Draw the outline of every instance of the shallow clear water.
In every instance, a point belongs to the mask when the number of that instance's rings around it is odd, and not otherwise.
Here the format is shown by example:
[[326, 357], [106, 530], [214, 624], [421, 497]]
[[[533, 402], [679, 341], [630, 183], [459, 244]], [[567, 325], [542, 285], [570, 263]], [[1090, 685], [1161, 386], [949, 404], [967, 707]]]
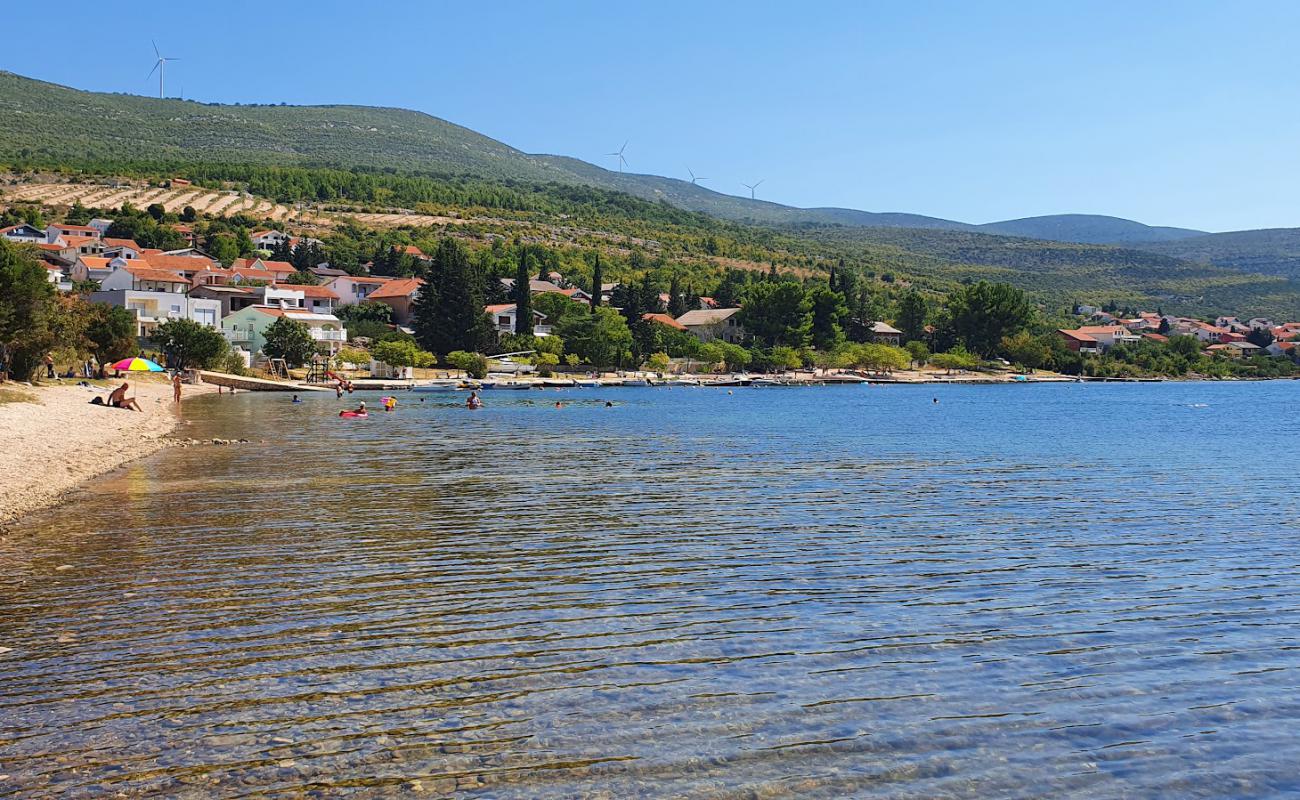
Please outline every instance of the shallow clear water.
[[245, 436], [265, 443], [168, 451], [110, 476], [68, 506], [31, 520], [0, 544], [0, 711], [0, 796], [387, 796], [416, 792], [487, 797], [1265, 797], [1298, 792], [1300, 494], [1293, 485], [1300, 431], [1293, 409], [1300, 383], [881, 388], [585, 390], [486, 393], [487, 409], [468, 413], [453, 396], [403, 395], [397, 412], [341, 422], [332, 394], [292, 406], [282, 394], [191, 400], [189, 436]]

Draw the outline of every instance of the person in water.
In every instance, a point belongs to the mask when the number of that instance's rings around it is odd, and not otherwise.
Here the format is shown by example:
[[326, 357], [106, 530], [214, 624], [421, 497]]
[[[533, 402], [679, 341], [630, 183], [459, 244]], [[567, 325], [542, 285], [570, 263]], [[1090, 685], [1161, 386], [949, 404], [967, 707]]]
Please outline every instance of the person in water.
[[606, 401], [605, 404], [605, 408], [609, 408], [613, 407], [614, 404], [610, 401]]
[[360, 402], [358, 407], [354, 413], [361, 415], [367, 414], [366, 404], [364, 400]]
[[466, 402], [466, 407], [472, 409], [477, 409], [481, 407], [482, 403], [476, 391], [472, 391]]
[[291, 402], [295, 404], [300, 403], [302, 402], [298, 396], [297, 394], [294, 394]]
[[562, 409], [564, 404], [560, 401], [556, 401], [555, 406], [556, 409]]

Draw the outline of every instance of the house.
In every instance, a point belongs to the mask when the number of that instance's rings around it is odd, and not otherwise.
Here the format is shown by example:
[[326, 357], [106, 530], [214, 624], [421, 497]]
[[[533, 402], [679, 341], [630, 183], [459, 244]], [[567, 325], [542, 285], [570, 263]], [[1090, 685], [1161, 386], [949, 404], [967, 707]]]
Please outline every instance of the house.
[[[514, 333], [517, 314], [517, 305], [513, 303], [507, 304], [495, 304], [486, 306], [485, 311], [491, 318], [494, 329], [500, 334]], [[550, 335], [550, 326], [542, 324], [546, 318], [545, 314], [533, 309], [532, 311], [534, 319], [533, 335], [540, 337]]]
[[96, 256], [78, 256], [69, 271], [70, 278], [74, 282], [97, 281], [101, 282], [107, 278], [116, 271], [129, 265], [128, 259], [120, 257], [109, 258]]
[[337, 294], [325, 286], [310, 285], [272, 284], [264, 289], [285, 289], [297, 291], [301, 296], [300, 306], [315, 313], [332, 315], [340, 298]]
[[1264, 349], [1249, 341], [1242, 340], [1240, 341], [1234, 341], [1223, 343], [1227, 347], [1236, 350], [1238, 357], [1250, 357], [1262, 352]]
[[646, 313], [642, 315], [642, 319], [651, 321], [673, 329], [685, 332], [688, 329], [681, 323], [667, 314], [661, 313]]
[[390, 280], [378, 289], [370, 293], [369, 300], [384, 303], [393, 309], [392, 322], [400, 326], [409, 326], [411, 322], [413, 305], [424, 283], [423, 279], [415, 278], [405, 278]]
[[183, 255], [156, 253], [150, 253], [144, 249], [140, 257], [148, 263], [151, 267], [170, 270], [181, 274], [192, 282], [199, 273], [216, 268], [219, 264], [215, 260], [201, 255]]
[[346, 342], [346, 331], [341, 321], [332, 314], [319, 314], [304, 310], [257, 305], [253, 305], [231, 314], [221, 320], [222, 332], [229, 342], [251, 353], [264, 351], [266, 342], [264, 333], [277, 319], [286, 318], [306, 325], [319, 350], [332, 355], [338, 352]]
[[190, 283], [185, 277], [177, 273], [144, 265], [134, 265], [129, 262], [124, 266], [117, 269], [100, 281], [100, 291], [121, 290], [129, 289], [136, 291], [187, 294], [190, 288]]
[[287, 244], [291, 237], [287, 234], [281, 231], [275, 230], [259, 230], [251, 233], [250, 238], [255, 248], [269, 251], [274, 250], [282, 244]]
[[675, 320], [703, 342], [719, 340], [735, 344], [742, 342], [745, 337], [745, 333], [736, 316], [740, 312], [741, 308], [723, 308], [719, 309], [704, 309], [688, 311]]
[[59, 223], [51, 223], [46, 230], [46, 241], [53, 244], [61, 237], [73, 236], [73, 237], [98, 239], [102, 238], [104, 231], [88, 225], [74, 225]]
[[269, 280], [282, 280], [297, 271], [293, 265], [287, 262], [258, 259], [237, 259], [231, 264], [232, 268], [260, 271], [269, 273], [274, 276]]
[[1141, 336], [1131, 331], [1123, 325], [1117, 324], [1112, 325], [1090, 326], [1081, 326], [1073, 331], [1091, 338], [1103, 352], [1118, 344], [1132, 344], [1141, 341]]
[[421, 250], [421, 249], [413, 245], [393, 245], [393, 251], [401, 255], [410, 256], [419, 260], [427, 261], [432, 259]]
[[103, 254], [108, 257], [121, 256], [129, 260], [141, 257], [142, 249], [134, 240], [104, 237], [102, 241], [104, 247]]
[[113, 224], [115, 220], [102, 218], [93, 218], [86, 225], [99, 231], [102, 236], [106, 235], [107, 231]]
[[248, 306], [258, 304], [257, 299], [249, 288], [237, 286], [206, 284], [193, 285], [189, 292], [189, 297], [214, 300], [221, 304], [220, 319], [225, 317]]
[[1058, 329], [1057, 333], [1062, 337], [1068, 349], [1074, 352], [1082, 354], [1099, 354], [1101, 350], [1100, 345], [1095, 338], [1076, 329]]
[[1263, 349], [1270, 355], [1277, 357], [1294, 357], [1296, 354], [1297, 343], [1292, 341], [1275, 341]]
[[23, 223], [16, 225], [0, 228], [0, 235], [11, 243], [24, 243], [31, 244], [48, 243], [46, 232], [29, 224]]
[[102, 241], [97, 237], [65, 235], [57, 238], [50, 243], [62, 245], [63, 249], [77, 255], [100, 255], [104, 249]]
[[136, 335], [141, 338], [150, 338], [159, 324], [170, 319], [190, 319], [213, 328], [218, 327], [222, 304], [213, 300], [191, 297], [179, 292], [136, 290], [132, 288], [92, 292], [90, 300], [125, 308], [135, 313], [137, 326]]
[[1274, 323], [1266, 318], [1253, 318], [1246, 324], [1253, 330], [1269, 330], [1275, 327]]
[[1161, 343], [1166, 343], [1170, 340], [1168, 337], [1160, 334], [1147, 332], [1142, 334], [1141, 339]]
[[197, 242], [197, 235], [191, 225], [180, 223], [175, 223], [170, 225], [171, 228], [182, 236], [191, 247], [195, 246]]
[[872, 325], [872, 338], [874, 342], [897, 346], [901, 344], [902, 332], [899, 330], [883, 322], [874, 322]]
[[322, 284], [337, 294], [340, 299], [340, 305], [346, 305], [357, 304], [366, 300], [370, 294], [392, 279], [384, 277], [343, 275], [331, 279]]

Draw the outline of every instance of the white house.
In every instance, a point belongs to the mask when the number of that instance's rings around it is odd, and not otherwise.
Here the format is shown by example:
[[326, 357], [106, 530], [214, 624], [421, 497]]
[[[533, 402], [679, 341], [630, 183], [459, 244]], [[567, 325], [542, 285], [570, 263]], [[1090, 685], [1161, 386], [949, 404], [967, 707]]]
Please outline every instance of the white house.
[[29, 244], [48, 243], [46, 232], [29, 224], [23, 223], [16, 225], [0, 228], [0, 235], [11, 243], [22, 243]]
[[688, 311], [677, 318], [677, 322], [703, 342], [719, 340], [735, 344], [742, 343], [746, 333], [736, 317], [741, 308], [721, 308], [719, 309], [704, 309]]
[[85, 237], [97, 239], [101, 239], [103, 235], [102, 231], [94, 227], [89, 226], [52, 223], [46, 228], [46, 242], [55, 243], [60, 237]]
[[281, 231], [275, 230], [259, 230], [251, 233], [250, 238], [255, 248], [267, 250], [273, 250], [283, 243], [288, 243], [291, 237], [287, 234]]
[[107, 231], [112, 225], [115, 220], [102, 218], [92, 218], [87, 224], [87, 226], [98, 230], [103, 237]]
[[69, 271], [70, 276], [73, 282], [81, 282], [92, 280], [102, 282], [115, 272], [129, 265], [130, 261], [121, 257], [109, 258], [94, 256], [78, 256]]
[[180, 274], [166, 270], [153, 268], [146, 265], [134, 265], [129, 263], [114, 271], [100, 281], [100, 290], [107, 291], [128, 289], [138, 291], [160, 292], [187, 295], [191, 284]]
[[219, 327], [221, 305], [219, 301], [189, 297], [181, 292], [126, 289], [117, 289], [91, 293], [91, 300], [125, 308], [135, 313], [137, 324], [136, 336], [147, 339], [161, 322], [174, 319], [190, 319], [213, 328]]
[[[514, 333], [517, 316], [517, 304], [495, 304], [486, 306], [485, 311], [491, 317], [494, 328], [498, 333]], [[533, 335], [540, 337], [550, 335], [551, 327], [541, 323], [547, 318], [545, 314], [533, 309], [532, 311], [534, 318]]]
[[341, 321], [332, 314], [319, 314], [304, 310], [255, 305], [233, 313], [221, 320], [222, 331], [230, 343], [253, 353], [263, 351], [266, 343], [264, 333], [278, 318], [286, 318], [306, 325], [319, 350], [332, 355], [338, 352], [346, 342], [346, 331]]

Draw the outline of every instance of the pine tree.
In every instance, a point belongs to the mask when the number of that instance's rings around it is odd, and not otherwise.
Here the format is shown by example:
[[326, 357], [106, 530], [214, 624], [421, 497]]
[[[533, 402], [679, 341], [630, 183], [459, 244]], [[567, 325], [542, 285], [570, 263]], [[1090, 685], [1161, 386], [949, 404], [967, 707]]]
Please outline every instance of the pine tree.
[[592, 288], [592, 300], [591, 305], [592, 313], [595, 314], [595, 309], [601, 306], [603, 289], [603, 272], [599, 252], [596, 251], [593, 269]]
[[681, 290], [678, 277], [674, 275], [670, 283], [667, 313], [674, 318], [678, 317], [687, 312], [687, 307], [685, 297]]
[[516, 305], [515, 334], [531, 334], [533, 329], [532, 324], [532, 318], [531, 293], [529, 284], [528, 251], [526, 247], [521, 246], [513, 291], [513, 299]]
[[426, 283], [417, 297], [413, 313], [417, 339], [424, 348], [444, 359], [449, 352], [460, 350], [472, 352], [482, 351], [490, 344], [492, 336], [491, 327], [483, 306], [484, 284], [482, 273], [472, 265], [464, 246], [448, 237], [440, 242], [429, 268]]

